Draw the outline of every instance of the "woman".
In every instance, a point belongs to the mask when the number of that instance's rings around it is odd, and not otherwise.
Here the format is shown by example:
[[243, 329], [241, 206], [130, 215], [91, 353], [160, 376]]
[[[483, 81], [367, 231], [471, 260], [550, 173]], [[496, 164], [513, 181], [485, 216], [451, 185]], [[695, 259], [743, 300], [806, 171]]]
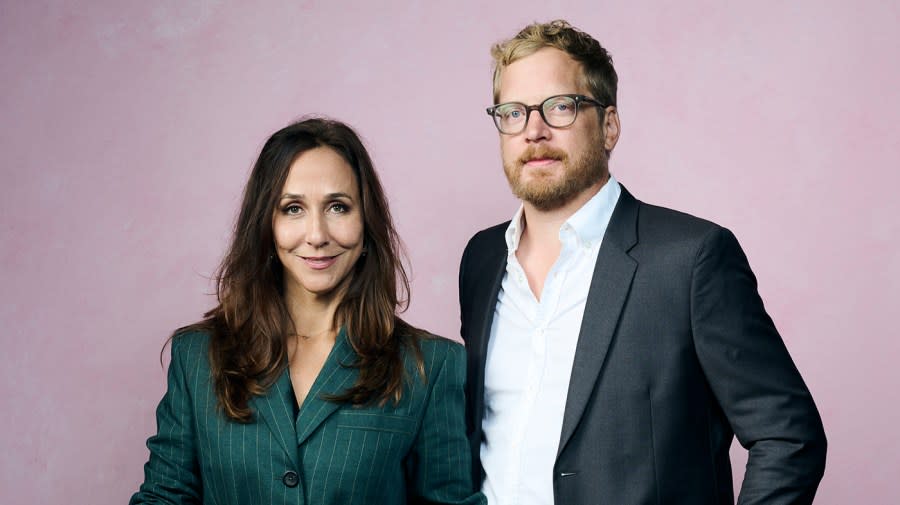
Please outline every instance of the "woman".
[[201, 321], [174, 334], [167, 391], [157, 410], [158, 433], [147, 441], [151, 456], [145, 467], [145, 481], [130, 503], [317, 504], [485, 503], [482, 494], [473, 493], [464, 422], [465, 355], [461, 345], [429, 335], [398, 318], [398, 288], [408, 293], [408, 281], [398, 257], [399, 246], [384, 194], [366, 150], [355, 133], [341, 122], [309, 118], [278, 131], [265, 144], [248, 181], [231, 246], [218, 272], [218, 305]]

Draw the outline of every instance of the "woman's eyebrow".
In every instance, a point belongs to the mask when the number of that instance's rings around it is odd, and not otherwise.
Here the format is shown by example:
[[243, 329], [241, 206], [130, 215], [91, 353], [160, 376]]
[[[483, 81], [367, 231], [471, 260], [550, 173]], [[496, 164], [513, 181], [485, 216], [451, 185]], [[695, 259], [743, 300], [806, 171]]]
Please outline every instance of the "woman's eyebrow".
[[[353, 200], [352, 196], [347, 193], [343, 192], [335, 192], [324, 195], [326, 199], [345, 198], [351, 200]], [[305, 195], [302, 194], [286, 193], [280, 197], [281, 200], [288, 199], [294, 199], [301, 200], [305, 199]]]

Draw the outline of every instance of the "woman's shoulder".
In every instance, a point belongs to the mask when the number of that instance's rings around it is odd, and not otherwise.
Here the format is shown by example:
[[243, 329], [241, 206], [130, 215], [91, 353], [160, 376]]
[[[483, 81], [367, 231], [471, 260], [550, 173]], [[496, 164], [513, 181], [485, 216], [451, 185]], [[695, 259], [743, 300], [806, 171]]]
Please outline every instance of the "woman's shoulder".
[[439, 369], [446, 366], [457, 368], [465, 365], [465, 349], [463, 345], [458, 342], [430, 333], [425, 333], [417, 339], [425, 367], [426, 374], [431, 375], [435, 369]]
[[191, 362], [197, 361], [198, 358], [206, 358], [208, 351], [210, 337], [210, 333], [208, 330], [190, 327], [175, 330], [170, 343], [172, 356], [173, 360], [178, 359], [182, 359]]
[[423, 352], [429, 352], [441, 354], [460, 352], [464, 353], [464, 346], [460, 343], [445, 337], [428, 332], [425, 332], [418, 340]]

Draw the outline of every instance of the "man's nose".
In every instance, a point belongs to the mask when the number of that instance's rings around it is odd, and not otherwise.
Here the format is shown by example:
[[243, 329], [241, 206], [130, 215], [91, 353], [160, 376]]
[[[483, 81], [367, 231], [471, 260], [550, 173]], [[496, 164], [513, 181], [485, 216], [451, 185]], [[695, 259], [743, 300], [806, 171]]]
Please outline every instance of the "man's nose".
[[524, 133], [526, 141], [531, 142], [550, 139], [552, 135], [552, 129], [544, 120], [539, 110], [535, 109], [530, 109], [528, 112], [529, 116], [527, 119]]

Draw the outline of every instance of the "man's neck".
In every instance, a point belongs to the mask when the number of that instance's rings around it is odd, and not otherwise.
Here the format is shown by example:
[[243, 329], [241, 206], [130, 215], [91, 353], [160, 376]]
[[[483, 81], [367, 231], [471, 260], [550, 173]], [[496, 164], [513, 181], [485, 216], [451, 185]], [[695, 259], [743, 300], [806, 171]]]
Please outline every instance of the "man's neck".
[[541, 210], [527, 202], [523, 202], [523, 229], [520, 241], [520, 246], [526, 242], [532, 247], [551, 247], [559, 251], [559, 231], [563, 224], [601, 190], [610, 178], [608, 172], [600, 181], [587, 188], [561, 207], [549, 210]]
[[561, 207], [553, 210], [539, 210], [527, 202], [523, 203], [523, 229], [515, 256], [525, 272], [530, 289], [537, 300], [541, 299], [544, 283], [547, 275], [559, 256], [562, 246], [559, 237], [559, 232], [563, 224], [601, 190], [609, 179], [608, 173], [600, 181], [585, 190]]

